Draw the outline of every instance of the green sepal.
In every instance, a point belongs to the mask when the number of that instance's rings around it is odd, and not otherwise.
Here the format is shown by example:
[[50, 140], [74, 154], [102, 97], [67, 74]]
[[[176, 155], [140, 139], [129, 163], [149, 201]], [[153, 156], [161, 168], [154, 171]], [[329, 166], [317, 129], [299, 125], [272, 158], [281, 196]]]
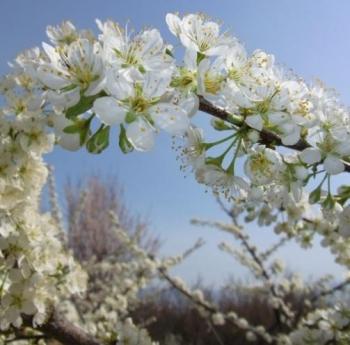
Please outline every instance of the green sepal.
[[337, 201], [343, 206], [350, 197], [350, 186], [348, 186], [342, 185], [342, 186], [338, 188], [338, 194], [336, 196]]
[[205, 160], [205, 164], [210, 165], [214, 165], [220, 167], [221, 167], [222, 162], [223, 160], [223, 156], [218, 156], [220, 157], [207, 157]]
[[224, 120], [218, 119], [213, 119], [211, 122], [212, 127], [216, 130], [220, 131], [231, 130], [233, 129], [233, 127], [227, 124]]
[[146, 72], [146, 70], [141, 64], [138, 68], [139, 72], [143, 74], [147, 73]]
[[123, 125], [121, 123], [120, 127], [119, 142], [119, 146], [122, 152], [125, 154], [132, 152], [134, 149], [134, 148], [128, 139], [126, 135], [126, 131]]
[[99, 129], [89, 138], [86, 144], [86, 147], [89, 152], [94, 154], [98, 154], [108, 147], [109, 143], [110, 126], [101, 125]]
[[201, 61], [205, 59], [206, 57], [206, 55], [200, 52], [197, 52], [197, 65], [199, 65]]
[[66, 127], [63, 130], [64, 133], [71, 134], [79, 133], [80, 137], [80, 145], [83, 145], [85, 142], [87, 137], [90, 132], [90, 125], [92, 120], [94, 116], [94, 114], [87, 119], [81, 119], [77, 120], [74, 124]]
[[99, 94], [91, 96], [87, 96], [81, 95], [79, 102], [75, 105], [71, 107], [66, 110], [65, 114], [68, 119], [74, 119], [79, 115], [84, 113], [92, 108], [93, 104], [96, 99], [106, 95], [103, 91], [99, 93]]
[[166, 48], [165, 53], [171, 57], [175, 57], [174, 56], [172, 52], [169, 48]]
[[61, 92], [66, 92], [71, 91], [77, 87], [77, 85], [73, 84], [71, 84], [65, 87], [60, 89]]
[[333, 209], [335, 205], [335, 201], [331, 194], [330, 193], [326, 196], [328, 197], [322, 202], [322, 206], [327, 209]]
[[309, 201], [311, 204], [315, 204], [316, 203], [320, 200], [321, 196], [321, 186], [320, 186], [315, 189], [315, 190], [310, 193], [309, 197]]

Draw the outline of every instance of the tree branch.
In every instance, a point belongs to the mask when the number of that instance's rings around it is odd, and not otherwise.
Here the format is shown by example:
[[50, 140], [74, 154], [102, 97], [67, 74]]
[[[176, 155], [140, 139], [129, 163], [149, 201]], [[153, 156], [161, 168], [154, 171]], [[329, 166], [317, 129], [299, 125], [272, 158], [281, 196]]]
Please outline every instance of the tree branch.
[[320, 298], [328, 296], [334, 294], [334, 293], [343, 289], [350, 285], [350, 280], [349, 278], [331, 288], [320, 292], [319, 294], [311, 298], [311, 302], [316, 303]]
[[[50, 317], [46, 323], [35, 329], [40, 331], [48, 337], [57, 340], [65, 345], [103, 345], [99, 341], [82, 329], [67, 320], [56, 312], [54, 310]], [[26, 326], [31, 327], [32, 323], [32, 319], [29, 317], [24, 319]]]
[[[313, 147], [303, 139], [300, 139], [296, 144], [292, 145], [284, 145], [282, 142], [280, 137], [274, 133], [265, 129], [260, 132], [260, 142], [268, 146], [272, 145], [281, 146], [298, 151], [303, 151], [304, 149]], [[243, 120], [240, 124], [238, 120], [237, 120], [229, 113], [223, 109], [218, 108], [209, 102], [201, 96], [199, 96], [199, 110], [200, 110], [215, 117], [240, 127], [244, 124]], [[345, 171], [350, 172], [350, 165], [346, 162], [344, 162], [345, 167]]]

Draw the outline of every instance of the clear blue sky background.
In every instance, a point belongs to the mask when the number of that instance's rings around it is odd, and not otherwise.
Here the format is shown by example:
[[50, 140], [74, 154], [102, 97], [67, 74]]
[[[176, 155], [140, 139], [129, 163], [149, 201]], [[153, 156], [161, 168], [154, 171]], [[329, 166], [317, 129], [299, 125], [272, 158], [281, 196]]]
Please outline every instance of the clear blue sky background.
[[[21, 50], [39, 45], [45, 40], [45, 29], [47, 25], [55, 25], [66, 19], [72, 20], [78, 28], [90, 28], [96, 30], [94, 18], [111, 19], [124, 24], [128, 21], [137, 29], [147, 26], [158, 27], [166, 40], [176, 43], [168, 32], [164, 19], [165, 13], [177, 11], [181, 13], [203, 12], [223, 21], [245, 44], [249, 51], [259, 48], [275, 54], [277, 61], [289, 67], [307, 79], [318, 77], [341, 92], [343, 102], [350, 103], [350, 2], [346, 0], [328, 1], [324, 0], [262, 1], [256, 0], [194, 1], [162, 0], [150, 1], [122, 0], [0, 0], [0, 74], [8, 71], [7, 63]], [[226, 219], [212, 198], [202, 187], [195, 183], [191, 174], [186, 179], [180, 171], [173, 152], [170, 147], [170, 139], [165, 136], [159, 136], [155, 150], [148, 154], [134, 153], [126, 156], [119, 152], [115, 141], [108, 150], [97, 157], [84, 152], [74, 153], [65, 152], [59, 149], [47, 156], [47, 161], [55, 166], [58, 185], [62, 188], [68, 176], [77, 181], [91, 172], [118, 177], [119, 182], [125, 187], [128, 204], [136, 212], [151, 217], [155, 234], [160, 234], [165, 241], [162, 251], [166, 253], [175, 253], [185, 249], [200, 235], [208, 242], [206, 247], [177, 269], [177, 273], [193, 281], [199, 272], [206, 277], [206, 281], [219, 283], [231, 273], [242, 278], [246, 273], [235, 262], [217, 250], [215, 245], [227, 237], [218, 232], [191, 227], [188, 222], [193, 216], [211, 219]], [[332, 272], [338, 275], [342, 272], [333, 262], [329, 254], [318, 247], [312, 252], [303, 252], [294, 244], [281, 252], [292, 270], [301, 271], [307, 276], [315, 276], [325, 272]], [[250, 231], [259, 244], [264, 246], [273, 239], [270, 231], [253, 227]]]

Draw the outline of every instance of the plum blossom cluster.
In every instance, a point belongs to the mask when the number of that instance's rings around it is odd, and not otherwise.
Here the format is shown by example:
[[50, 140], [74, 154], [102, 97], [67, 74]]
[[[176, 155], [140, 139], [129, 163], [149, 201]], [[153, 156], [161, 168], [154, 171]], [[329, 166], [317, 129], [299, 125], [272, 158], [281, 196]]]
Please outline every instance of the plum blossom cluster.
[[157, 276], [157, 267], [162, 261], [155, 262], [149, 258], [146, 252], [136, 246], [136, 241], [120, 226], [117, 215], [112, 213], [113, 230], [120, 243], [122, 250], [112, 254], [100, 261], [94, 258], [82, 264], [89, 278], [85, 295], [81, 297], [68, 298], [58, 307], [61, 313], [68, 319], [83, 328], [90, 334], [108, 344], [116, 344], [125, 345], [130, 344], [155, 345], [145, 329], [134, 324], [129, 314], [140, 304], [140, 291]]
[[51, 215], [39, 213], [39, 198], [47, 177], [47, 168], [42, 159], [43, 154], [52, 150], [55, 136], [47, 131], [47, 118], [43, 112], [44, 99], [35, 93], [36, 83], [24, 72], [20, 63], [16, 62], [13, 73], [2, 80], [1, 85], [1, 91], [2, 99], [6, 102], [1, 111], [0, 148], [1, 152], [0, 173], [1, 194], [0, 199], [0, 309], [0, 330], [5, 330], [12, 326], [19, 327], [23, 324], [23, 315], [31, 316], [33, 325], [41, 325], [49, 315], [51, 307], [59, 301], [62, 296], [83, 291], [85, 284], [85, 274], [69, 255], [65, 251], [58, 237], [58, 229]]
[[[308, 84], [299, 77], [277, 64], [273, 55], [260, 50], [248, 53], [240, 41], [228, 32], [222, 32], [219, 24], [200, 14], [189, 14], [182, 17], [176, 14], [168, 14], [165, 18], [171, 33], [178, 38], [184, 48], [183, 64], [176, 64], [174, 48], [165, 42], [157, 29], [145, 29], [137, 34], [112, 21], [98, 22], [99, 34], [84, 30], [77, 30], [70, 21], [47, 29], [49, 42], [20, 54], [11, 65], [13, 72], [1, 80], [0, 90], [5, 102], [0, 111], [0, 190], [0, 305], [0, 325], [2, 329], [23, 324], [23, 314], [32, 316], [34, 325], [43, 323], [48, 315], [48, 307], [56, 302], [60, 295], [83, 291], [84, 275], [60, 242], [57, 219], [38, 213], [38, 201], [48, 171], [41, 157], [56, 143], [69, 150], [76, 150], [84, 146], [91, 153], [100, 153], [109, 146], [111, 132], [115, 126], [119, 134], [118, 146], [125, 153], [150, 150], [154, 145], [157, 132], [163, 130], [180, 140], [180, 155], [183, 165], [192, 169], [198, 182], [235, 202], [234, 214], [244, 215], [246, 221], [256, 220], [261, 225], [274, 225], [276, 233], [297, 238], [301, 245], [307, 247], [316, 233], [322, 235], [322, 244], [329, 247], [340, 264], [350, 267], [350, 186], [341, 186], [336, 192], [331, 185], [336, 175], [350, 170], [350, 112], [340, 102], [336, 93], [319, 82]], [[195, 125], [195, 115], [200, 110], [214, 116], [211, 124], [216, 137], [213, 142], [206, 139], [203, 130]], [[222, 244], [222, 249], [235, 255], [243, 265], [254, 267], [255, 276], [268, 280], [256, 261]], [[286, 319], [292, 318], [289, 308], [282, 303], [277, 292], [272, 292], [276, 309]], [[330, 312], [327, 317], [336, 318], [340, 313]], [[239, 232], [234, 233], [248, 249]], [[215, 323], [223, 319], [216, 314]], [[326, 323], [316, 322], [315, 328]]]

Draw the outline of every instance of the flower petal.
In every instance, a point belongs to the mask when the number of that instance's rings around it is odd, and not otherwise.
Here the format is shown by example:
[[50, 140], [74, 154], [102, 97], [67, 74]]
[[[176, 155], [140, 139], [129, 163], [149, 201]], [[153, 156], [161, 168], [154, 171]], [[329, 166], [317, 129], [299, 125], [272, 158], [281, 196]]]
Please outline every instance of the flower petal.
[[183, 134], [188, 128], [190, 123], [189, 119], [185, 110], [178, 106], [168, 103], [160, 103], [150, 108], [150, 113], [157, 127], [159, 127], [163, 129], [171, 134], [175, 135], [179, 135]]
[[345, 167], [342, 161], [338, 158], [334, 156], [330, 155], [328, 155], [324, 161], [324, 167], [326, 171], [330, 174], [338, 174], [344, 171]]
[[270, 122], [273, 124], [280, 124], [288, 120], [289, 118], [287, 113], [283, 112], [271, 112], [273, 113], [269, 113], [268, 117]]
[[251, 115], [246, 117], [245, 122], [251, 127], [259, 131], [261, 131], [263, 128], [263, 121], [262, 117], [258, 114], [254, 115]]
[[112, 69], [107, 72], [106, 77], [106, 88], [109, 92], [111, 94], [118, 99], [121, 100], [125, 99], [134, 95], [134, 90], [133, 85], [128, 76], [126, 72], [122, 73], [120, 70], [116, 69]]
[[170, 31], [173, 35], [178, 36], [181, 32], [181, 20], [177, 15], [170, 13], [169, 12], [166, 16], [166, 22]]
[[62, 133], [59, 134], [58, 139], [58, 144], [63, 148], [69, 151], [75, 151], [79, 150], [81, 146], [80, 143], [80, 138], [79, 134], [70, 134], [62, 132]]
[[65, 78], [60, 75], [58, 75], [57, 70], [49, 66], [39, 66], [37, 70], [37, 76], [40, 81], [46, 86], [51, 89], [57, 90], [69, 86], [72, 82]]
[[143, 120], [139, 118], [128, 126], [126, 133], [128, 139], [135, 149], [139, 151], [148, 151], [152, 149], [154, 145], [155, 132], [149, 124]]
[[92, 110], [96, 113], [101, 122], [107, 125], [119, 124], [123, 122], [125, 118], [126, 113], [126, 109], [119, 106], [115, 98], [111, 97], [102, 97], [95, 100]]
[[304, 162], [308, 164], [314, 164], [320, 161], [321, 159], [321, 154], [319, 150], [315, 148], [308, 148], [306, 149], [300, 153], [300, 159]]
[[199, 101], [198, 96], [194, 94], [190, 94], [189, 96], [183, 99], [180, 99], [179, 104], [178, 102], [179, 107], [186, 111], [187, 115], [190, 117], [194, 116], [198, 111], [199, 109]]
[[281, 139], [283, 144], [288, 146], [296, 144], [299, 141], [300, 137], [300, 127], [298, 126], [296, 126], [292, 132], [287, 135], [283, 136]]
[[169, 86], [171, 78], [171, 71], [167, 70], [163, 72], [158, 71], [156, 72], [149, 72], [145, 75], [145, 79], [143, 88], [144, 96], [149, 99], [159, 97], [163, 95], [167, 90], [168, 85]]

